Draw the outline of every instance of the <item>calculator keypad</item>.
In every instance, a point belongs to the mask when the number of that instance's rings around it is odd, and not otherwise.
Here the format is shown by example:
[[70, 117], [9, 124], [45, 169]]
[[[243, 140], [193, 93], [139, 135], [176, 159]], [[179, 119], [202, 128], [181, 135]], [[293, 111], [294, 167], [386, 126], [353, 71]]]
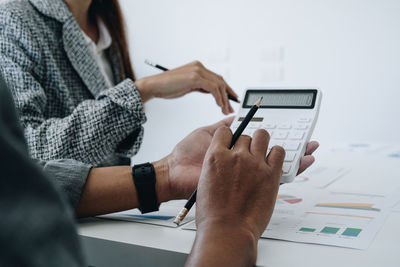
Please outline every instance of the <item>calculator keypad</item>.
[[[257, 129], [264, 129], [268, 131], [270, 135], [270, 141], [268, 150], [267, 155], [273, 146], [281, 146], [285, 149], [286, 153], [282, 169], [284, 174], [288, 174], [292, 169], [300, 156], [301, 148], [303, 147], [307, 133], [308, 128], [309, 130], [311, 119], [309, 118], [300, 118], [293, 123], [291, 122], [280, 123], [266, 122], [250, 122], [242, 134], [252, 136]], [[232, 126], [232, 130], [235, 131], [241, 122], [235, 121], [234, 125]]]

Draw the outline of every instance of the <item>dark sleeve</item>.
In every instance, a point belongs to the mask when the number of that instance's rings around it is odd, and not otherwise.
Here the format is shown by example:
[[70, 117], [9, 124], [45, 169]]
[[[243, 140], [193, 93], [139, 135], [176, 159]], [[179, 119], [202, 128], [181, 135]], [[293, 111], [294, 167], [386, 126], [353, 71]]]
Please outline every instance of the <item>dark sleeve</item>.
[[42, 166], [45, 173], [59, 189], [63, 192], [67, 199], [70, 205], [75, 209], [78, 204], [85, 186], [89, 173], [92, 167], [91, 165], [79, 162], [74, 160], [62, 159], [63, 160], [39, 161], [38, 164]]
[[0, 266], [29, 266], [33, 267], [46, 266], [57, 266], [66, 267], [85, 266], [84, 259], [75, 226], [72, 212], [52, 183], [47, 179], [36, 164], [29, 159], [25, 143], [17, 122], [11, 97], [4, 87], [1, 76], [0, 79], [0, 199]]
[[96, 99], [92, 99], [81, 102], [69, 115], [61, 118], [46, 118], [45, 113], [46, 106], [49, 105], [46, 93], [41, 84], [40, 78], [44, 75], [43, 67], [46, 63], [43, 57], [39, 41], [30, 27], [23, 19], [8, 13], [4, 10], [0, 10], [0, 71], [3, 75], [12, 93], [28, 145], [31, 156], [36, 159], [45, 160], [64, 158], [69, 158], [95, 165], [99, 164], [116, 151], [120, 143], [132, 133], [137, 133], [131, 148], [123, 153], [129, 157], [133, 156], [139, 148], [142, 140], [143, 130], [142, 124], [146, 121], [143, 104], [139, 93], [132, 79], [126, 79], [114, 87], [106, 90], [99, 94]]

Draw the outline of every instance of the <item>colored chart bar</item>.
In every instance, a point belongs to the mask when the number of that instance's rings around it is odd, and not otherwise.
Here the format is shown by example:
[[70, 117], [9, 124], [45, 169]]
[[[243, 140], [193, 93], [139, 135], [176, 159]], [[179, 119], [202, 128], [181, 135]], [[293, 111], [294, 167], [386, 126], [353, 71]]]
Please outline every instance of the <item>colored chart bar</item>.
[[363, 229], [351, 228], [346, 228], [346, 229], [342, 234], [342, 235], [347, 236], [357, 237], [362, 230]]
[[331, 208], [348, 209], [365, 210], [372, 211], [380, 211], [380, 209], [374, 208], [373, 207], [374, 204], [364, 203], [318, 203], [314, 206], [319, 207]]
[[316, 229], [312, 228], [309, 228], [303, 227], [299, 229], [299, 231], [306, 232], [315, 232]]
[[169, 220], [173, 218], [175, 218], [175, 216], [167, 216], [151, 215], [139, 215], [131, 214], [128, 214], [124, 215], [124, 216], [136, 218], [145, 219], [150, 219], [161, 220], [165, 220], [163, 221]]
[[298, 198], [294, 196], [281, 194], [278, 194], [277, 199], [280, 199], [290, 204], [295, 204], [300, 202], [303, 200], [300, 198]]
[[319, 232], [329, 234], [336, 234], [340, 229], [341, 228], [329, 227], [325, 227]]

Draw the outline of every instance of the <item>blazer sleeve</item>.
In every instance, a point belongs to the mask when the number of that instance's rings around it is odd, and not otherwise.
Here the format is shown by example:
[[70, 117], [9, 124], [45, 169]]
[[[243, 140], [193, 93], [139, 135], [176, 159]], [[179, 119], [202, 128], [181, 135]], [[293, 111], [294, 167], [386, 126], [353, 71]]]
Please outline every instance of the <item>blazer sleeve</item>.
[[79, 202], [92, 166], [84, 163], [73, 160], [63, 159], [58, 160], [42, 161], [37, 162], [43, 169], [47, 176], [51, 178], [51, 180], [59, 190], [64, 193], [64, 195], [69, 204], [75, 209]]
[[142, 124], [146, 121], [143, 104], [139, 93], [132, 80], [126, 79], [114, 87], [104, 91], [94, 99], [83, 101], [68, 116], [60, 118], [46, 118], [44, 114], [47, 103], [47, 97], [38, 77], [43, 75], [44, 60], [41, 56], [40, 44], [35, 38], [28, 26], [24, 26], [24, 22], [12, 16], [7, 16], [7, 20], [3, 19], [0, 14], [1, 23], [0, 28], [0, 70], [12, 92], [32, 158], [47, 160], [65, 158], [69, 158], [91, 164], [96, 165], [115, 152], [121, 142], [128, 137], [132, 138], [132, 133], [137, 133], [131, 149], [126, 152], [131, 157], [138, 149], [142, 140], [143, 130]]

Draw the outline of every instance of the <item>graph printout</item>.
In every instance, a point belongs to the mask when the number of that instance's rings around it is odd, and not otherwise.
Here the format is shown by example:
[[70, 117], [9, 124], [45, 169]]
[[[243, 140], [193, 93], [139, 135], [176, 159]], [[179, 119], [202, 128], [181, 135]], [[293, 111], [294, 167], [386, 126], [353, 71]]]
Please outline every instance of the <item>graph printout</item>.
[[295, 199], [304, 199], [304, 201], [281, 204], [283, 202], [277, 202], [276, 208], [269, 224], [262, 237], [266, 238], [286, 240], [296, 242], [311, 243], [362, 249], [367, 249], [382, 226], [390, 210], [385, 203], [385, 198], [372, 195], [361, 195], [345, 193], [330, 193], [326, 191], [323, 193], [312, 192], [308, 191], [305, 195], [296, 197]]
[[[286, 190], [282, 186], [278, 195], [274, 212], [269, 224], [261, 238], [278, 239], [296, 242], [320, 244], [327, 245], [360, 249], [367, 249], [373, 240], [375, 236], [382, 226], [390, 210], [386, 198], [373, 195], [364, 195], [344, 193], [332, 193], [325, 190], [315, 189]], [[185, 226], [184, 229], [195, 230], [195, 225], [193, 221]]]

